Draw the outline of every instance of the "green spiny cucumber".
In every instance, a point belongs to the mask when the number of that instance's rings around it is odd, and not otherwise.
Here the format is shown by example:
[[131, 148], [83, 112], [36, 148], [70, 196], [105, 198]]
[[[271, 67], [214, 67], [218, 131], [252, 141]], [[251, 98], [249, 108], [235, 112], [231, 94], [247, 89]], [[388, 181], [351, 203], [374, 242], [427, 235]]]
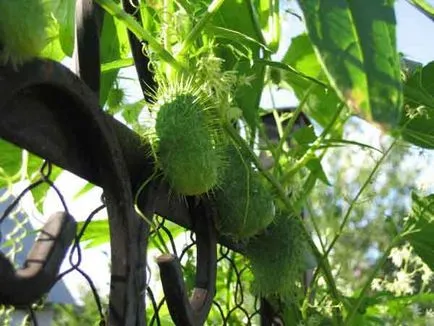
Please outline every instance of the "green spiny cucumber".
[[274, 208], [272, 195], [269, 190], [262, 181], [260, 175], [252, 169], [250, 162], [245, 159], [240, 149], [232, 145], [227, 148], [227, 164], [220, 188], [215, 194], [216, 203], [219, 215], [218, 221], [216, 221], [217, 227], [221, 233], [232, 237], [236, 240], [244, 240], [258, 233], [267, 227], [272, 221], [274, 217]]
[[280, 213], [278, 213], [275, 220], [264, 232], [250, 240], [246, 248], [246, 255], [250, 261], [250, 265], [254, 278], [252, 289], [256, 295], [266, 297], [276, 297], [282, 300], [289, 301], [293, 301], [297, 294], [297, 288], [296, 283], [301, 279], [301, 275], [306, 265], [306, 256], [308, 252], [308, 248], [303, 228], [302, 223], [298, 218]]
[[182, 195], [198, 195], [208, 192], [220, 182], [220, 169], [224, 161], [222, 154], [218, 124], [216, 119], [207, 103], [207, 99], [198, 91], [191, 91], [187, 83], [177, 88], [165, 88], [167, 91], [158, 110], [155, 129], [157, 138], [157, 159], [168, 182], [175, 191]]
[[46, 44], [47, 40], [46, 29], [49, 17], [47, 10], [47, 0], [0, 0], [0, 62], [5, 63], [9, 62], [15, 66], [19, 65], [37, 56]]

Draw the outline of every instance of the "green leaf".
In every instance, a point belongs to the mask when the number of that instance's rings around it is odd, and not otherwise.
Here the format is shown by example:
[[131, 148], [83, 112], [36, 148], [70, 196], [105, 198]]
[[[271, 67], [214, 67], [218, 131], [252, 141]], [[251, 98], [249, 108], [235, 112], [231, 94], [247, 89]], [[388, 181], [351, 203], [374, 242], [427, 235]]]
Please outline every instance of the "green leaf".
[[8, 180], [12, 181], [14, 175], [15, 175], [20, 171], [22, 162], [22, 150], [11, 143], [7, 142], [0, 138], [0, 189], [8, 185]]
[[59, 24], [59, 39], [60, 45], [62, 50], [67, 56], [72, 57], [74, 46], [75, 20], [75, 0], [63, 0], [61, 1], [53, 1], [49, 3], [52, 5], [52, 12], [54, 16]]
[[[109, 223], [107, 219], [102, 219], [100, 220], [95, 220], [90, 222], [87, 227], [80, 241], [86, 242], [84, 248], [91, 248], [99, 246], [110, 242], [110, 234]], [[167, 220], [163, 223], [174, 240], [178, 235], [186, 231], [185, 229]], [[152, 236], [148, 244], [148, 249], [156, 249], [158, 244], [156, 237]], [[85, 222], [77, 222], [77, 232], [80, 232]], [[170, 241], [168, 237], [164, 236], [167, 233], [160, 231], [166, 243]]]
[[405, 113], [402, 117], [400, 124], [403, 128], [401, 133], [403, 138], [407, 141], [420, 147], [427, 148], [434, 148], [434, 130], [433, 126], [434, 122], [434, 60], [421, 69], [419, 69], [404, 83], [405, 105]]
[[[318, 138], [315, 134], [312, 126], [307, 126], [297, 130], [292, 134], [292, 138], [296, 141], [297, 145], [297, 151], [296, 156], [300, 157], [305, 154], [308, 149], [310, 148], [310, 144], [314, 142]], [[321, 162], [318, 158], [313, 158], [307, 162], [306, 166], [311, 172], [311, 176], [316, 178], [320, 180], [327, 185], [331, 185], [323, 169]]]
[[308, 32], [321, 63], [330, 80], [331, 84], [339, 96], [354, 113], [358, 114], [369, 121], [375, 121], [386, 127], [394, 127], [398, 124], [401, 114], [403, 98], [400, 79], [400, 66], [399, 57], [396, 49], [395, 20], [393, 1], [389, 0], [332, 0], [324, 1], [320, 0], [302, 1], [298, 2], [304, 14]]
[[79, 198], [90, 191], [90, 190], [94, 189], [95, 186], [92, 183], [88, 182], [73, 196], [74, 201], [75, 200]]
[[146, 104], [144, 100], [139, 100], [139, 101], [131, 103], [124, 105], [122, 113], [122, 117], [124, 118], [128, 125], [135, 127], [137, 124], [139, 120], [139, 116], [143, 109], [145, 105]]
[[279, 7], [279, 0], [259, 0], [259, 7], [256, 5], [258, 8], [262, 34], [266, 42], [267, 46], [273, 53], [277, 52], [279, 45], [280, 39], [281, 25]]
[[60, 31], [60, 25], [58, 21], [52, 16], [50, 16], [49, 23], [46, 29], [47, 37], [48, 37], [48, 41], [46, 45], [42, 51], [41, 50], [40, 56], [46, 58], [56, 61], [61, 61], [65, 56], [65, 54], [60, 43], [59, 37]]
[[102, 73], [106, 73], [111, 71], [114, 70], [118, 70], [122, 68], [126, 68], [134, 65], [134, 62], [133, 58], [127, 58], [123, 59], [118, 59], [101, 65], [101, 71]]
[[[41, 212], [42, 212], [44, 201], [47, 193], [51, 188], [49, 184], [44, 183], [31, 190], [36, 208]], [[28, 171], [35, 172], [39, 170], [41, 166], [43, 161], [38, 157], [31, 155], [29, 159], [29, 167]], [[64, 170], [56, 166], [52, 166], [51, 173], [49, 179], [54, 182], [61, 173]], [[33, 168], [30, 167], [33, 166]]]
[[[264, 77], [265, 69], [264, 65], [260, 65], [252, 64], [254, 59], [259, 59], [261, 54], [261, 47], [257, 44], [264, 44], [260, 29], [255, 18], [254, 5], [250, 6], [250, 1], [238, 0], [233, 0], [229, 1], [225, 1], [213, 18], [213, 25], [245, 35], [246, 38], [255, 40], [257, 42], [246, 41], [244, 45], [240, 45], [240, 40], [229, 40], [226, 38], [217, 38], [218, 42], [216, 54], [224, 60], [224, 70], [236, 70], [239, 76], [255, 76], [251, 84], [239, 87], [235, 95], [235, 100], [238, 106], [242, 110], [244, 118], [253, 131], [255, 130], [258, 122], [259, 105], [264, 83]], [[244, 58], [239, 58], [234, 52], [245, 53]], [[210, 33], [210, 36], [215, 36]], [[248, 53], [245, 52], [248, 48]]]
[[327, 81], [325, 80], [321, 65], [317, 59], [311, 42], [307, 34], [302, 34], [295, 37], [291, 40], [291, 44], [284, 56], [282, 62], [290, 66], [294, 69], [308, 76], [315, 78], [319, 78], [322, 76], [321, 81]]
[[405, 238], [412, 246], [421, 259], [429, 266], [431, 270], [434, 270], [434, 236], [433, 238], [434, 230], [434, 194], [424, 197], [419, 197], [416, 193], [412, 192], [412, 208], [411, 213], [406, 223], [405, 228], [406, 231]]
[[[129, 49], [128, 36], [124, 25], [109, 14], [105, 13], [100, 45], [100, 57], [102, 65], [113, 62], [117, 60], [124, 59], [129, 55]], [[104, 106], [111, 88], [112, 88], [117, 77], [119, 69], [110, 69], [101, 73], [100, 96], [100, 105]]]
[[[340, 100], [334, 90], [329, 86], [321, 65], [316, 56], [310, 40], [306, 34], [302, 34], [292, 39], [291, 44], [283, 58], [282, 62], [286, 67], [279, 65], [283, 71], [282, 78], [282, 83], [278, 86], [292, 90], [300, 101], [306, 96], [306, 92], [310, 91], [303, 111], [311, 118], [325, 128], [332, 122], [339, 108]], [[330, 132], [338, 139], [342, 134], [343, 126], [343, 122], [338, 122]], [[312, 86], [313, 82], [316, 85]]]
[[[95, 220], [90, 222], [85, 231], [80, 241], [86, 242], [84, 248], [90, 248], [105, 244], [109, 242], [110, 238], [109, 225], [108, 220]], [[81, 230], [85, 222], [77, 222], [77, 233]]]
[[296, 143], [303, 145], [303, 144], [308, 145], [313, 142], [317, 139], [317, 137], [314, 131], [313, 126], [306, 126], [296, 130], [292, 135], [292, 138], [298, 142]]
[[328, 179], [325, 173], [321, 164], [321, 161], [317, 158], [313, 158], [307, 162], [306, 166], [316, 178], [320, 180], [325, 184], [330, 186], [331, 184]]

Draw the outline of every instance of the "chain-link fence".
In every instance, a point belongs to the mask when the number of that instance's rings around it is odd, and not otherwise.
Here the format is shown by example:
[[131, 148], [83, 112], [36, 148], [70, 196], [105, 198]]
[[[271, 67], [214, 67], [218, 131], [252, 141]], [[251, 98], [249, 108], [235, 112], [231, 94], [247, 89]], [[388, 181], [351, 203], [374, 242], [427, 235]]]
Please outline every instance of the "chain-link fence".
[[[220, 244], [218, 247], [216, 292], [212, 302], [212, 306], [206, 322], [207, 325], [260, 325], [260, 300], [250, 293], [249, 288], [252, 277], [244, 256]], [[167, 305], [166, 299], [159, 280], [158, 267], [152, 263], [155, 257], [165, 251], [160, 245], [164, 246], [181, 261], [187, 288], [192, 289], [194, 285], [195, 269], [197, 255], [195, 233], [187, 230], [162, 217], [156, 216], [155, 221], [156, 228], [149, 233], [149, 241], [146, 292], [146, 319], [148, 325], [173, 325]], [[2, 232], [2, 248], [5, 256], [17, 266], [15, 258], [23, 249], [23, 240], [28, 236], [34, 239], [35, 231], [29, 231], [28, 219], [23, 210], [22, 202], [32, 191], [45, 184], [56, 193], [65, 213], [69, 214], [68, 205], [60, 188], [56, 186], [51, 177], [52, 166], [46, 160], [39, 171], [39, 178], [25, 188], [10, 202], [2, 213], [0, 220], [0, 225]], [[93, 309], [98, 311], [99, 316], [94, 316], [94, 321], [101, 325], [105, 325], [107, 310], [103, 308], [102, 299], [93, 280], [81, 267], [82, 258], [86, 253], [82, 247], [82, 239], [96, 214], [105, 208], [103, 195], [101, 205], [89, 212], [85, 220], [77, 231], [70, 249], [65, 258], [68, 262], [66, 270], [58, 274], [53, 282], [58, 282], [71, 273], [77, 273], [81, 275], [93, 297]], [[30, 323], [34, 325], [40, 325], [37, 316], [37, 311], [44, 308], [44, 301], [42, 297], [38, 302], [21, 308], [26, 308], [28, 312], [27, 316], [19, 321], [24, 325]], [[14, 310], [13, 306], [3, 306], [1, 312], [3, 325], [13, 325], [12, 314]], [[12, 226], [5, 230], [3, 223], [8, 220], [13, 221]]]

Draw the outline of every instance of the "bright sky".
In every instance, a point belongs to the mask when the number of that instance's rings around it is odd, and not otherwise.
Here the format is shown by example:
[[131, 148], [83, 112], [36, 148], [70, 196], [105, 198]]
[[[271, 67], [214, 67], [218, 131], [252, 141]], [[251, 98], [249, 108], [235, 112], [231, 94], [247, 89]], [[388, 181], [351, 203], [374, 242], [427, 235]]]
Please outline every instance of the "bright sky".
[[[434, 24], [427, 18], [417, 11], [404, 0], [398, 0], [396, 8], [398, 26], [397, 31], [399, 50], [405, 54], [410, 59], [424, 63], [434, 60], [434, 46], [431, 40], [434, 33]], [[78, 220], [84, 220], [94, 207], [99, 206], [100, 190], [95, 189], [93, 195], [87, 195], [77, 200], [72, 199], [80, 189], [84, 183], [68, 173], [64, 173], [56, 183], [60, 188], [65, 197], [73, 216]], [[103, 289], [106, 293], [109, 280], [107, 256], [108, 246], [103, 247], [84, 252], [82, 268], [89, 273], [93, 280], [96, 280], [98, 287]], [[285, 38], [282, 43], [280, 55], [282, 55], [290, 41], [291, 37], [300, 34], [303, 30], [303, 25], [295, 16], [288, 15], [285, 33]], [[46, 201], [44, 208], [46, 215], [61, 208], [57, 199], [54, 193], [50, 193]], [[88, 289], [87, 287], [83, 287], [82, 278], [77, 275], [72, 275], [68, 277], [68, 286], [74, 293], [79, 294], [77, 290], [81, 288]], [[294, 104], [294, 99], [289, 93], [282, 93], [276, 96], [277, 106], [286, 106]], [[137, 96], [137, 91], [127, 90], [132, 99]], [[264, 106], [270, 101], [269, 96], [264, 96], [263, 100]], [[375, 134], [375, 129], [370, 131]], [[432, 172], [426, 175], [434, 175]]]

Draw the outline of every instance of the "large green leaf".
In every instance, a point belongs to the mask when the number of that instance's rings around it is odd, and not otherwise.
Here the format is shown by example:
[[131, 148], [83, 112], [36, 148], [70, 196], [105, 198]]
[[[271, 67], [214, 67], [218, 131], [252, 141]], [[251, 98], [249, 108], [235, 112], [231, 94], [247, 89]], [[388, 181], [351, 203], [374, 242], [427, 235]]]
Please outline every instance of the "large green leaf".
[[[128, 36], [124, 25], [109, 14], [105, 12], [103, 27], [100, 42], [100, 59], [102, 65], [113, 62], [117, 60], [124, 59], [129, 55], [129, 49]], [[101, 73], [100, 90], [100, 105], [104, 106], [111, 88], [112, 88], [117, 77], [119, 69], [112, 69]]]
[[[314, 131], [313, 126], [307, 126], [296, 130], [291, 136], [296, 144], [295, 148], [296, 152], [293, 154], [298, 158], [305, 154], [309, 150], [310, 146], [317, 138]], [[323, 169], [321, 162], [317, 157], [313, 157], [312, 159], [307, 162], [306, 167], [311, 171], [311, 176], [315, 178], [320, 180], [327, 185], [331, 185]]]
[[[80, 241], [85, 242], [84, 248], [90, 248], [99, 246], [108, 243], [110, 240], [109, 224], [107, 219], [99, 220], [91, 221], [88, 225]], [[82, 228], [86, 222], [79, 222], [77, 226], [77, 232], [80, 232]]]
[[[24, 155], [22, 149], [10, 143], [0, 139], [0, 189], [8, 185], [8, 183], [15, 182], [19, 180], [21, 176], [20, 172], [24, 172], [32, 183], [40, 177], [38, 172], [42, 165], [43, 160], [37, 156], [32, 154]], [[37, 209], [41, 210], [42, 208], [43, 200], [50, 187], [46, 182], [31, 190]], [[54, 181], [63, 169], [53, 166], [50, 176], [50, 180]], [[26, 171], [22, 171], [22, 167], [26, 167]]]
[[74, 46], [75, 20], [75, 0], [64, 0], [60, 1], [55, 1], [51, 2], [53, 15], [59, 23], [59, 40], [61, 48], [67, 56], [72, 57]]
[[375, 121], [386, 127], [395, 127], [400, 120], [403, 99], [400, 78], [400, 67], [399, 58], [396, 48], [395, 25], [396, 25], [393, 4], [393, 0], [316, 0], [306, 1], [298, 0], [306, 21], [308, 33], [321, 63], [338, 95], [354, 113], [358, 114], [369, 121]]
[[58, 21], [54, 16], [50, 16], [48, 26], [47, 24], [46, 31], [48, 40], [43, 50], [41, 51], [40, 56], [46, 58], [57, 61], [61, 61], [65, 56], [65, 54], [63, 50], [59, 39], [60, 35], [61, 22]]
[[[218, 47], [216, 52], [221, 58], [225, 60], [224, 69], [231, 70], [236, 70], [240, 76], [253, 76], [254, 78], [249, 85], [242, 86], [238, 88], [235, 99], [238, 105], [242, 110], [244, 118], [251, 128], [255, 130], [258, 120], [258, 116], [259, 104], [263, 88], [265, 67], [262, 65], [252, 64], [255, 59], [259, 59], [261, 54], [261, 46], [258, 44], [263, 44], [263, 38], [260, 29], [259, 23], [255, 20], [257, 14], [253, 5], [250, 6], [250, 1], [238, 0], [232, 0], [230, 1], [225, 1], [216, 14], [213, 19], [213, 25], [245, 35], [246, 39], [254, 40], [257, 42], [246, 41], [244, 45], [240, 45], [239, 38], [234, 42], [225, 38], [218, 38]], [[234, 52], [245, 53], [245, 58], [239, 58]], [[213, 32], [209, 32], [210, 35], [214, 36]]]
[[403, 115], [400, 123], [403, 128], [402, 135], [405, 140], [424, 148], [434, 148], [434, 61], [419, 69], [404, 83], [405, 105], [405, 114]]
[[424, 197], [419, 197], [416, 193], [412, 193], [412, 211], [407, 221], [405, 229], [408, 231], [405, 237], [409, 242], [420, 257], [433, 271], [434, 269], [434, 198], [434, 194]]
[[[34, 200], [35, 206], [42, 213], [44, 203], [47, 193], [52, 187], [47, 183], [43, 183], [37, 187], [32, 189], [32, 195]], [[38, 171], [44, 161], [38, 157], [31, 155], [29, 158], [29, 167], [28, 172], [34, 172]], [[52, 166], [51, 174], [50, 174], [49, 178], [53, 183], [61, 173], [64, 170], [56, 166]], [[38, 179], [39, 174], [34, 177]]]
[[[95, 220], [90, 222], [87, 227], [80, 241], [85, 242], [84, 248], [91, 248], [99, 246], [110, 242], [110, 232], [109, 223], [107, 219], [103, 219], [101, 220]], [[185, 229], [167, 220], [164, 223], [164, 225], [167, 229], [168, 233], [170, 233], [173, 239], [185, 231]], [[148, 250], [157, 248], [160, 245], [157, 241], [156, 237], [151, 237], [148, 246]], [[162, 237], [167, 244], [170, 241], [167, 236], [166, 232], [160, 230]], [[86, 221], [81, 222], [77, 223], [77, 232], [80, 232]]]
[[280, 0], [259, 0], [257, 6], [259, 14], [259, 19], [261, 26], [263, 36], [267, 46], [273, 53], [277, 52], [279, 45], [280, 39], [281, 25], [279, 7]]
[[[325, 128], [331, 123], [339, 108], [340, 100], [333, 89], [327, 83], [327, 79], [319, 62], [316, 57], [312, 44], [309, 38], [305, 33], [292, 39], [291, 44], [281, 61], [293, 70], [292, 71], [281, 67], [282, 77], [281, 87], [292, 89], [299, 100], [303, 99], [308, 91], [309, 93], [305, 105], [304, 112], [311, 118], [312, 118]], [[342, 123], [336, 126], [331, 130], [335, 137], [339, 137], [342, 133]]]
[[5, 141], [0, 138], [0, 189], [6, 186], [8, 182], [8, 179], [18, 173], [21, 168], [22, 160], [22, 154], [21, 149]]

